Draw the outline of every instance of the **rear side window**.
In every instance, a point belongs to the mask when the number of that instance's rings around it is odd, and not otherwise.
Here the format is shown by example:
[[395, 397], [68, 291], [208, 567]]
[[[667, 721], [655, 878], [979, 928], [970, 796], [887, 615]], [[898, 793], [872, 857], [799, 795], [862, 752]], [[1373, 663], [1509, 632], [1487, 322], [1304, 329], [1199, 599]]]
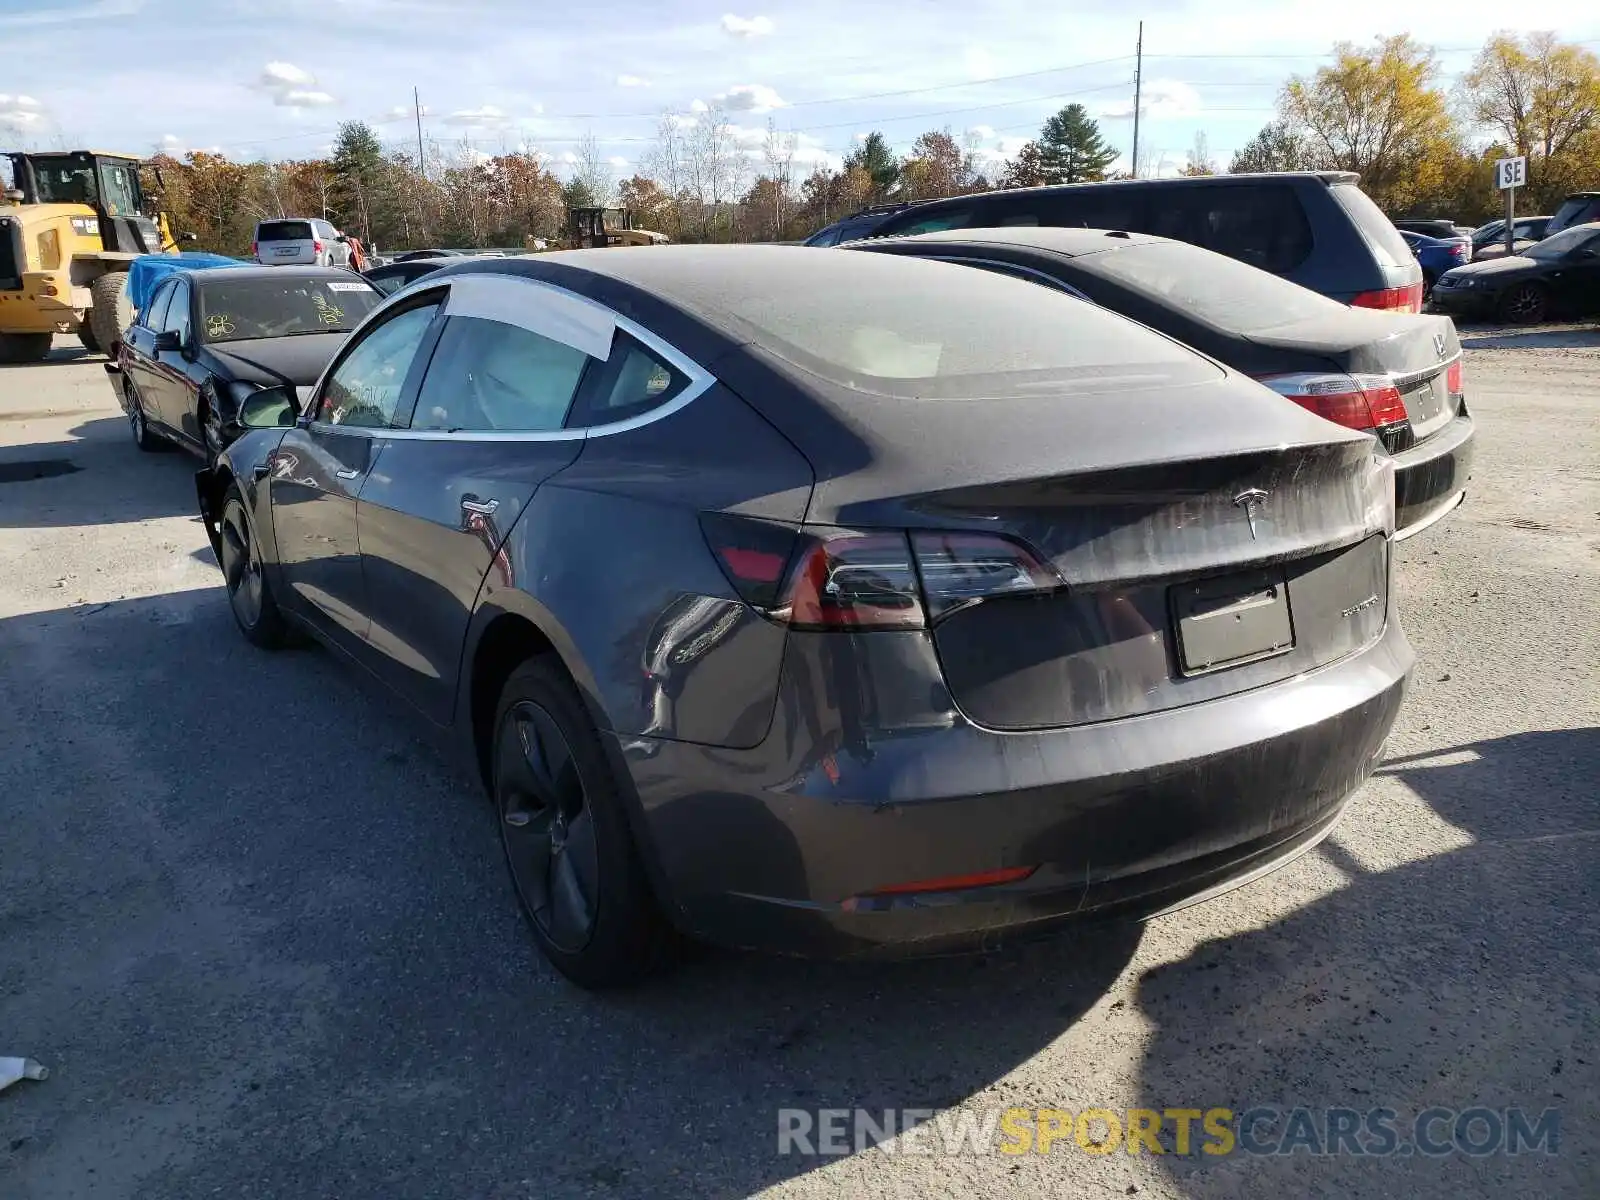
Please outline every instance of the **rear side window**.
[[1348, 311], [1345, 306], [1275, 275], [1234, 260], [1187, 245], [1175, 242], [1136, 245], [1075, 258], [1074, 267], [1119, 285], [1164, 307], [1222, 330], [1245, 334]]
[[838, 227], [830, 227], [812, 236], [804, 244], [811, 247], [831, 247], [839, 241], [842, 230]]
[[1312, 252], [1312, 232], [1295, 191], [1286, 185], [1179, 186], [1149, 190], [1147, 218], [1140, 231], [1167, 237], [1219, 253], [1264, 271], [1285, 275], [1301, 265]]
[[185, 344], [189, 341], [190, 325], [190, 285], [188, 279], [180, 278], [173, 287], [171, 304], [164, 316], [164, 329], [178, 333], [180, 342]]
[[271, 221], [262, 223], [258, 226], [256, 241], [261, 242], [313, 240], [311, 224], [306, 221]]
[[585, 397], [570, 424], [583, 426], [602, 425], [630, 419], [666, 403], [682, 392], [689, 384], [689, 378], [624, 331], [617, 330], [610, 354], [604, 363], [595, 363], [591, 369], [591, 381], [584, 386]]
[[421, 430], [549, 432], [561, 429], [589, 357], [582, 351], [515, 325], [473, 316], [451, 316], [447, 321], [423, 382], [411, 426]]
[[390, 426], [413, 359], [439, 306], [436, 302], [405, 310], [368, 331], [336, 366], [323, 392], [316, 419], [329, 423], [363, 427]]
[[917, 217], [910, 217], [900, 222], [890, 222], [876, 231], [885, 235], [912, 235], [967, 227], [973, 224], [974, 207], [970, 205], [953, 206]]
[[1355, 224], [1380, 264], [1385, 267], [1402, 267], [1414, 262], [1409, 248], [1397, 229], [1368, 196], [1353, 184], [1340, 184], [1329, 187], [1331, 194]]

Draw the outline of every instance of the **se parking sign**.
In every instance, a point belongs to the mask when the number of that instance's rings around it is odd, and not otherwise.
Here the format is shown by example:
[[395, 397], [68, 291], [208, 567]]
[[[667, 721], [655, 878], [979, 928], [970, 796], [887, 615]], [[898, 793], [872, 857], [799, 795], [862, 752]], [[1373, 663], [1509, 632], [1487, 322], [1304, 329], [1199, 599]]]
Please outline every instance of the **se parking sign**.
[[1495, 161], [1496, 186], [1499, 191], [1526, 185], [1526, 169], [1527, 163], [1526, 156], [1518, 156]]

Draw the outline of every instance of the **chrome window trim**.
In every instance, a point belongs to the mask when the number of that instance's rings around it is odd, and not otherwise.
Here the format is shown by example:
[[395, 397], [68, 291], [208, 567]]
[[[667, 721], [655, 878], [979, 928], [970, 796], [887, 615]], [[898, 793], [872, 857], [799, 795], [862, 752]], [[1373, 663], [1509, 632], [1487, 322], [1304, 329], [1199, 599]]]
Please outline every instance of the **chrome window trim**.
[[1092, 304], [1096, 303], [1075, 287], [1045, 272], [1023, 265], [1006, 261], [968, 255], [949, 254], [921, 256], [941, 261], [986, 268], [993, 267], [1004, 273], [1020, 273], [1049, 286]]
[[[447, 290], [439, 309], [448, 318], [452, 291], [460, 281], [487, 278], [519, 286], [530, 286], [557, 294], [565, 302], [578, 302], [648, 348], [690, 381], [679, 394], [662, 405], [625, 420], [576, 428], [546, 431], [422, 430], [384, 426], [354, 426], [311, 420], [307, 428], [409, 441], [557, 442], [583, 440], [631, 431], [664, 419], [681, 410], [720, 381], [707, 370], [648, 329], [592, 299], [541, 280], [498, 272], [476, 272], [439, 279], [427, 274], [395, 292], [371, 312], [351, 338], [415, 286], [418, 293], [444, 286]], [[312, 395], [320, 398], [324, 378], [319, 378]], [[525, 325], [519, 326], [545, 337], [551, 334]]]

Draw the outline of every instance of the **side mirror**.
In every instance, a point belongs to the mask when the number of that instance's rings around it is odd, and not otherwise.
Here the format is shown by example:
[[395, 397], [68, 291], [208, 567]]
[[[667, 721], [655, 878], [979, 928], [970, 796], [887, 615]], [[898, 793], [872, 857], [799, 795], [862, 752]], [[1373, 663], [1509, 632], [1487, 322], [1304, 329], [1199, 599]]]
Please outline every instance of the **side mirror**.
[[177, 330], [162, 330], [155, 335], [154, 348], [157, 353], [166, 352], [177, 352], [182, 350], [182, 341]]
[[288, 427], [294, 424], [299, 411], [299, 400], [290, 388], [280, 386], [260, 390], [247, 397], [241, 405], [238, 416], [238, 423], [246, 429]]
[[195, 232], [189, 231], [181, 234], [182, 240], [189, 242], [194, 242], [198, 240], [198, 236]]

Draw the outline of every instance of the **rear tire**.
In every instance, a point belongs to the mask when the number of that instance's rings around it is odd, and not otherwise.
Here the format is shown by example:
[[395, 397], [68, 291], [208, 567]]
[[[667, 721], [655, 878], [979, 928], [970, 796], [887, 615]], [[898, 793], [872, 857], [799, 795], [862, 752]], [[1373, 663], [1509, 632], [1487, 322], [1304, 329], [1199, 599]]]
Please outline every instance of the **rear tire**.
[[544, 653], [525, 662], [510, 674], [497, 705], [491, 776], [497, 820], [508, 867], [523, 913], [546, 959], [568, 979], [588, 990], [633, 985], [664, 969], [673, 959], [678, 939], [657, 906], [630, 830], [626, 809], [591, 717], [557, 658]]
[[287, 643], [287, 627], [275, 600], [260, 557], [258, 545], [241, 490], [233, 482], [225, 494], [220, 521], [221, 554], [219, 564], [223, 572], [231, 610], [242, 635], [255, 646], [276, 651]]
[[101, 350], [109, 355], [114, 355], [121, 340], [122, 332], [133, 324], [133, 311], [127, 288], [128, 273], [124, 271], [107, 272], [90, 283], [91, 308], [87, 316], [93, 336]]
[[49, 354], [52, 343], [52, 333], [24, 333], [20, 334], [0, 334], [0, 365], [18, 365], [42, 361]]
[[1533, 281], [1512, 286], [1502, 297], [1499, 306], [1501, 318], [1516, 324], [1534, 324], [1543, 320], [1547, 314], [1549, 303], [1548, 291], [1541, 285]]
[[80, 342], [90, 354], [97, 354], [102, 352], [102, 348], [94, 333], [92, 326], [86, 318], [80, 324], [76, 332]]

